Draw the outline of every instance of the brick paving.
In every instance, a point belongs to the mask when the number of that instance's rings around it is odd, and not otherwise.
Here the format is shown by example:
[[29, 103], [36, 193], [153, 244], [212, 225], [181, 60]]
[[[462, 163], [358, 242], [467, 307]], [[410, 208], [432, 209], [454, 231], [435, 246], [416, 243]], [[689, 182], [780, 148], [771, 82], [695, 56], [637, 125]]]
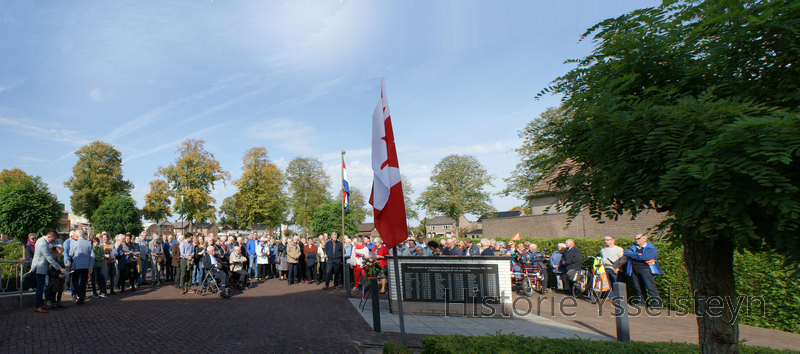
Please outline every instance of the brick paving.
[[[256, 282], [253, 288], [242, 293], [234, 290], [230, 299], [222, 299], [214, 295], [199, 296], [194, 294], [180, 295], [178, 290], [170, 285], [142, 287], [134, 293], [127, 291], [123, 294], [103, 299], [88, 298], [84, 306], [79, 306], [69, 301], [64, 302], [69, 308], [44, 314], [35, 313], [32, 308], [6, 310], [0, 313], [0, 353], [89, 352], [140, 353], [173, 352], [215, 353], [220, 352], [237, 352], [360, 353], [358, 343], [379, 345], [387, 341], [400, 342], [399, 333], [374, 333], [348, 300], [344, 291], [322, 291], [321, 286], [305, 284], [288, 286], [285, 281], [272, 279], [262, 282]], [[409, 345], [419, 346], [422, 335], [408, 335]], [[70, 295], [64, 294], [65, 301]]]
[[[561, 314], [558, 309], [558, 305], [563, 300], [565, 304], [572, 305], [571, 296], [550, 292], [543, 296], [536, 294], [530, 298], [533, 309], [533, 315], [537, 314], [537, 302], [542, 302], [540, 316], [565, 324], [590, 330], [596, 333], [616, 338], [616, 323], [613, 315], [613, 306], [611, 302], [602, 303], [602, 308], [597, 304], [591, 304], [585, 296], [573, 303], [577, 306], [567, 308], [567, 314], [574, 313], [574, 317]], [[665, 310], [659, 313], [653, 312], [651, 316], [642, 310], [630, 309], [631, 314], [639, 310], [640, 316], [629, 316], [631, 340], [636, 341], [657, 341], [666, 342], [670, 341], [679, 342], [698, 343], [698, 337], [696, 317], [692, 314], [687, 315]], [[800, 334], [797, 334], [739, 324], [740, 340], [745, 340], [747, 345], [800, 351]], [[527, 296], [515, 294], [517, 308], [522, 315], [528, 309]], [[551, 311], [550, 304], [556, 303], [555, 311]]]

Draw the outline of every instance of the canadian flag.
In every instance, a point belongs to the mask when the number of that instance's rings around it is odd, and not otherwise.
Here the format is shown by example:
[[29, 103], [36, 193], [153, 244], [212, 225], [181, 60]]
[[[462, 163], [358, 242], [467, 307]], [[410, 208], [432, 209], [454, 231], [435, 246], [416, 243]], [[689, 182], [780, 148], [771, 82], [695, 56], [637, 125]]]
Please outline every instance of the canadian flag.
[[384, 243], [388, 248], [392, 248], [407, 239], [408, 233], [401, 179], [396, 151], [390, 114], [384, 80], [381, 80], [381, 97], [373, 113], [372, 146], [372, 166], [374, 173], [373, 184], [369, 202], [374, 208], [374, 224]]

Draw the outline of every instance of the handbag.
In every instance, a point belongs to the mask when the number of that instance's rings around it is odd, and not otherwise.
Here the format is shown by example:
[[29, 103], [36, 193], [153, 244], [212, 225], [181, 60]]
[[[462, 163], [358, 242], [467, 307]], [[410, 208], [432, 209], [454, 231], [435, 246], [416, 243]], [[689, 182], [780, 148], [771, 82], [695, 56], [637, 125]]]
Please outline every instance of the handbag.
[[652, 275], [662, 275], [663, 273], [662, 269], [658, 266], [657, 262], [654, 261], [653, 263], [649, 265], [650, 271]]

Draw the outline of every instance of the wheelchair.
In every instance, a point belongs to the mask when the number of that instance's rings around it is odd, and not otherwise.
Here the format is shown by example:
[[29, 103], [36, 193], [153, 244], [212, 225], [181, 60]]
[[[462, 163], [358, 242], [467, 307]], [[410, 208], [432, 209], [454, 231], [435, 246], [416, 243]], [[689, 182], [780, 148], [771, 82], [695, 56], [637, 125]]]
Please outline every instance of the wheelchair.
[[228, 288], [226, 289], [226, 293], [222, 293], [222, 288], [217, 279], [213, 276], [213, 272], [207, 271], [199, 289], [197, 289], [194, 293], [200, 296], [203, 296], [207, 294], [212, 294], [216, 293], [221, 298], [230, 297], [230, 289]]

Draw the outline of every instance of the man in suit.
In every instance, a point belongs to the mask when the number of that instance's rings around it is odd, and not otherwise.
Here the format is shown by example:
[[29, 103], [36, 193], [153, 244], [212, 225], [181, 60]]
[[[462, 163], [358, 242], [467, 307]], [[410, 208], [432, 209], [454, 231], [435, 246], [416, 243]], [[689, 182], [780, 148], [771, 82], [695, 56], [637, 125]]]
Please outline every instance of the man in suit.
[[84, 231], [79, 229], [74, 231], [78, 239], [71, 244], [69, 254], [71, 262], [67, 265], [73, 269], [72, 282], [75, 292], [77, 292], [77, 304], [82, 305], [85, 301], [86, 287], [88, 278], [92, 272], [92, 267], [95, 260], [92, 243], [85, 239]]
[[67, 275], [66, 270], [61, 267], [57, 260], [55, 260], [50, 251], [49, 244], [56, 241], [58, 233], [54, 230], [37, 240], [35, 245], [33, 258], [31, 262], [31, 273], [35, 272], [36, 280], [37, 278], [35, 297], [34, 301], [35, 305], [35, 312], [42, 313], [47, 313], [50, 307], [44, 305], [43, 293], [47, 301], [52, 301], [50, 292], [45, 290], [45, 283], [48, 271], [49, 264], [60, 271], [62, 275]]
[[329, 290], [329, 284], [332, 277], [334, 278], [334, 288], [338, 291], [341, 279], [343, 252], [343, 244], [338, 241], [338, 233], [332, 233], [330, 241], [326, 242], [324, 247], [324, 251], [328, 258], [325, 273], [325, 285], [322, 290]]
[[222, 264], [220, 258], [216, 254], [216, 247], [208, 247], [202, 261], [203, 268], [208, 272], [220, 283], [220, 296], [224, 298], [230, 297], [227, 287], [229, 286], [229, 279], [227, 274], [222, 269]]
[[581, 250], [575, 246], [574, 240], [568, 239], [564, 242], [567, 248], [563, 256], [561, 263], [564, 265], [569, 283], [567, 290], [571, 289], [572, 281], [573, 283], [576, 275], [580, 270], [582, 255]]

